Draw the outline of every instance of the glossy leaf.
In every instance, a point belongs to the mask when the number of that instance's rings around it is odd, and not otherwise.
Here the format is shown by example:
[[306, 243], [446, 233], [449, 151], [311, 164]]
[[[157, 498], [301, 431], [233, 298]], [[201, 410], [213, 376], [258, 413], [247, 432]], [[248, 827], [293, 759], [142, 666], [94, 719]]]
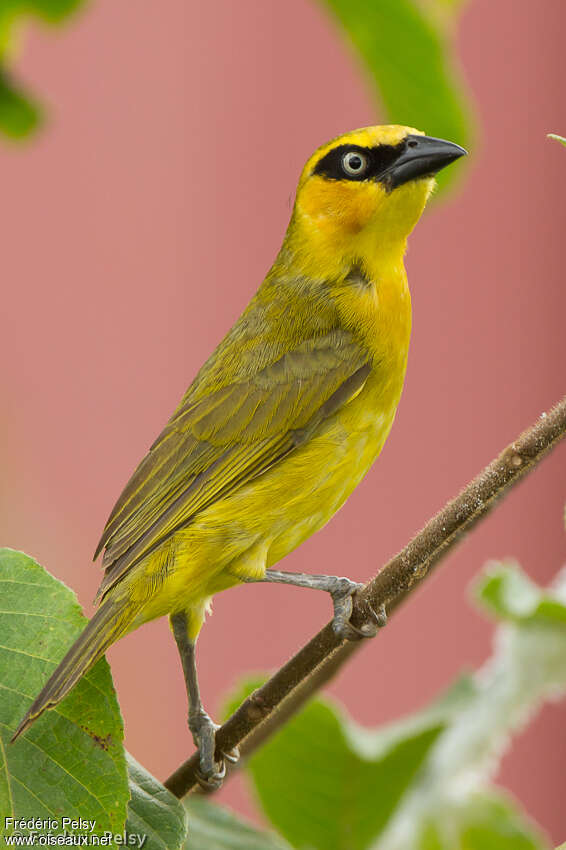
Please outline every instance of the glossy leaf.
[[[123, 727], [107, 662], [101, 659], [57, 707], [47, 712], [12, 745], [9, 741], [26, 709], [86, 622], [74, 594], [25, 554], [4, 548], [0, 552], [0, 824], [8, 816], [24, 817], [81, 818], [96, 821], [96, 832], [122, 832], [129, 795], [126, 765], [122, 743]], [[54, 832], [65, 831], [61, 823]]]
[[126, 830], [132, 846], [139, 846], [134, 841], [138, 836], [145, 837], [144, 850], [179, 850], [183, 847], [187, 835], [188, 819], [183, 805], [159, 782], [139, 764], [131, 755], [127, 754], [131, 798], [128, 807]]

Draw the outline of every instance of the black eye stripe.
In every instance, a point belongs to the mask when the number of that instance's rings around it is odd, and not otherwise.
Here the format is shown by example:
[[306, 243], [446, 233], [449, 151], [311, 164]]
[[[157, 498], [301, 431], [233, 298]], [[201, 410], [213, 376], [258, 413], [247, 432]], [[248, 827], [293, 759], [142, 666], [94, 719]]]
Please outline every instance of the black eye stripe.
[[[404, 141], [397, 145], [380, 145], [372, 148], [353, 145], [339, 145], [327, 153], [316, 165], [312, 173], [333, 180], [348, 180], [359, 181], [373, 179], [378, 179], [381, 174], [394, 163], [406, 146], [406, 142]], [[368, 164], [367, 168], [362, 168], [359, 174], [345, 173], [343, 166], [343, 159], [346, 153], [358, 153], [363, 157], [367, 158]]]

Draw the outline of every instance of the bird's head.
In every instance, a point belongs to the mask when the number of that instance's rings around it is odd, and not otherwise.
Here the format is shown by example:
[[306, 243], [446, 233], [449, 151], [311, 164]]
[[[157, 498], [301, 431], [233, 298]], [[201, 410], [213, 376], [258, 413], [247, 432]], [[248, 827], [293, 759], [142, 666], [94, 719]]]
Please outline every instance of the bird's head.
[[300, 177], [289, 235], [297, 248], [322, 256], [339, 255], [363, 256], [370, 252], [386, 248], [403, 253], [407, 237], [418, 220], [434, 186], [434, 174], [467, 152], [454, 143], [428, 137], [416, 129], [397, 125], [386, 125], [366, 128], [347, 133], [320, 147], [309, 159]]

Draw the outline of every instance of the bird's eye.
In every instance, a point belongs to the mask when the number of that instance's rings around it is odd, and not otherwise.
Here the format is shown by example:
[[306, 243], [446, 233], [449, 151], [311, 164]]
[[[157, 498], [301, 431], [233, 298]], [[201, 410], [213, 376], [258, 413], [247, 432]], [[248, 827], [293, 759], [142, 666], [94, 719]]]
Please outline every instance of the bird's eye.
[[352, 177], [358, 177], [364, 174], [368, 165], [368, 159], [365, 154], [358, 151], [349, 151], [343, 155], [341, 163], [342, 169], [347, 176]]

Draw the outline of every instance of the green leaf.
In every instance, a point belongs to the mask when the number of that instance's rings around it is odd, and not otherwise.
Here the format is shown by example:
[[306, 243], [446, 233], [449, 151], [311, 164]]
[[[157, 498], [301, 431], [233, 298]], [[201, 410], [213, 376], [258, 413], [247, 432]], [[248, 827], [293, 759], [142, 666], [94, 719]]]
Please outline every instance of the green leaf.
[[[474, 677], [463, 677], [446, 694], [412, 717], [379, 730], [364, 729], [341, 717], [333, 707], [319, 701], [309, 705], [248, 760], [257, 795], [267, 816], [296, 849], [315, 850], [456, 850], [549, 850], [544, 836], [512, 800], [490, 785], [491, 776], [511, 737], [544, 701], [566, 691], [566, 571], [561, 571], [549, 589], [538, 588], [515, 564], [494, 564], [477, 591], [482, 603], [504, 621], [496, 632], [493, 654]], [[228, 706], [231, 711], [264, 680], [260, 676], [244, 685]]]
[[546, 699], [554, 699], [566, 690], [566, 631], [563, 608], [566, 597], [566, 573], [560, 572], [550, 589], [540, 589], [529, 580], [516, 564], [496, 564], [480, 584], [479, 593], [482, 603], [504, 620], [497, 630], [494, 641], [494, 653], [473, 678], [474, 694], [453, 715], [447, 727], [430, 752], [425, 767], [403, 799], [379, 845], [379, 850], [451, 850], [456, 847], [460, 850], [527, 850], [548, 848], [547, 842], [511, 799], [503, 796], [489, 784], [491, 777], [514, 732], [523, 728], [526, 721]]
[[73, 13], [77, 8], [84, 4], [85, 0], [0, 0], [0, 55], [4, 55], [10, 51], [11, 44], [19, 39], [21, 24], [29, 19], [30, 15], [35, 16], [50, 24], [57, 24]]
[[452, 13], [464, 6], [466, 0], [422, 0], [423, 7], [428, 9], [432, 12], [445, 14], [447, 13]]
[[555, 140], [566, 146], [566, 138], [563, 137], [559, 135], [550, 133], [552, 134], [547, 134], [547, 138]]
[[26, 7], [27, 12], [32, 11], [45, 20], [51, 23], [58, 23], [71, 14], [85, 1], [83, 0], [32, 0], [28, 0]]
[[16, 140], [30, 135], [40, 126], [42, 116], [41, 111], [34, 97], [30, 96], [19, 83], [11, 79], [8, 67], [8, 60], [12, 61], [16, 47], [21, 40], [22, 25], [33, 15], [50, 24], [59, 24], [82, 4], [85, 0], [19, 0], [0, 0], [0, 132]]
[[436, 823], [425, 828], [418, 844], [418, 850], [453, 850], [457, 847], [463, 850], [546, 850], [548, 845], [539, 830], [526, 816], [522, 814], [513, 800], [503, 793], [493, 791], [488, 793], [476, 793], [466, 796], [460, 809], [456, 805], [453, 810], [446, 813], [446, 817], [437, 819]]
[[137, 762], [131, 755], [127, 755], [131, 797], [128, 807], [126, 830], [129, 837], [145, 836], [144, 850], [181, 850], [187, 835], [187, 817], [183, 804]]
[[[415, 0], [325, 0], [325, 3], [337, 18], [366, 65], [383, 108], [386, 121], [413, 126], [429, 134], [468, 146], [471, 134], [470, 106], [467, 100], [445, 28], [440, 25], [437, 14], [426, 13], [425, 7]], [[448, 169], [439, 176], [439, 183], [446, 186], [461, 169]]]
[[480, 578], [475, 587], [475, 595], [484, 608], [497, 617], [508, 621], [527, 623], [562, 623], [566, 625], [566, 605], [551, 592], [539, 588], [515, 562], [496, 562], [490, 565], [487, 573]]
[[189, 816], [189, 833], [185, 846], [185, 850], [240, 850], [291, 850], [290, 846], [282, 839], [274, 834], [266, 831], [260, 831], [243, 821], [227, 810], [196, 796], [192, 795], [185, 805]]
[[[516, 565], [496, 565], [483, 583], [480, 595], [505, 621], [496, 634], [494, 654], [474, 678], [464, 677], [443, 696], [413, 716], [380, 730], [364, 729], [341, 718], [333, 708], [319, 701], [309, 705], [248, 761], [256, 793], [269, 819], [298, 850], [364, 850], [369, 847], [387, 850], [549, 850], [544, 837], [511, 799], [490, 786], [490, 776], [510, 737], [546, 698], [554, 698], [566, 688], [566, 633], [562, 600], [566, 600], [566, 572], [559, 575], [551, 588], [543, 590], [535, 586]], [[256, 677], [231, 701], [231, 709], [263, 681]]]
[[[330, 704], [318, 700], [312, 702], [282, 728], [248, 760], [248, 764], [261, 805], [272, 823], [295, 848], [311, 847], [323, 850], [363, 850], [380, 834], [443, 728], [438, 711], [410, 723], [404, 722], [377, 733], [365, 730], [345, 718]], [[249, 682], [231, 703], [239, 702], [250, 689]]]
[[38, 107], [18, 85], [11, 81], [5, 71], [0, 67], [0, 130], [10, 137], [16, 139], [24, 137], [37, 128], [40, 122], [40, 112]]
[[65, 831], [60, 819], [65, 817], [95, 820], [97, 833], [122, 831], [129, 797], [126, 765], [122, 743], [123, 727], [107, 662], [102, 658], [57, 707], [47, 712], [12, 745], [9, 741], [25, 711], [59, 661], [86, 623], [74, 594], [26, 555], [9, 549], [0, 549], [1, 610], [0, 616], [0, 820], [2, 824], [5, 816], [54, 818], [59, 822], [53, 832]]

